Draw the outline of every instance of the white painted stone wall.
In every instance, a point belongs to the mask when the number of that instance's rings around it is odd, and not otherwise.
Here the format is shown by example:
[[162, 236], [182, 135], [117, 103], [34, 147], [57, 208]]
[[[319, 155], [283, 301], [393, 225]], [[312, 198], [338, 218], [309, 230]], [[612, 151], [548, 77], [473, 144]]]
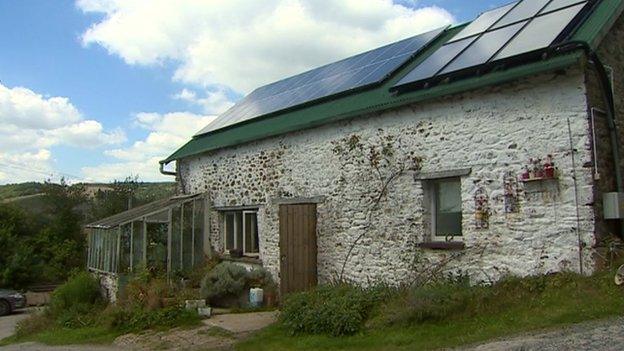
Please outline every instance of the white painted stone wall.
[[[382, 281], [393, 283], [408, 282], [424, 274], [439, 261], [448, 261], [443, 270], [454, 275], [467, 273], [473, 281], [496, 280], [507, 274], [522, 275], [579, 269], [576, 205], [573, 172], [578, 181], [580, 236], [588, 248], [583, 251], [585, 273], [593, 270], [591, 247], [594, 236], [591, 169], [582, 166], [592, 159], [589, 146], [584, 77], [581, 69], [572, 69], [564, 73], [548, 74], [503, 86], [418, 104], [386, 112], [207, 153], [179, 161], [179, 170], [186, 193], [207, 192], [214, 206], [259, 206], [260, 256], [265, 266], [277, 277], [279, 268], [278, 206], [272, 199], [283, 197], [305, 197], [324, 196], [326, 200], [318, 205], [318, 273], [320, 283], [331, 281], [339, 273], [350, 244], [362, 233], [366, 233], [346, 265], [345, 278], [364, 284]], [[368, 222], [367, 213], [382, 184], [369, 159], [371, 145], [379, 152], [386, 143], [392, 155], [390, 163], [381, 165], [382, 178], [387, 177], [405, 159], [415, 156], [422, 157], [422, 172], [472, 168], [472, 173], [462, 179], [464, 250], [451, 252], [418, 249], [417, 244], [429, 240], [427, 207], [422, 182], [414, 179], [414, 171], [407, 171], [388, 185], [388, 192]], [[557, 182], [518, 185], [519, 213], [505, 213], [503, 202], [503, 174], [510, 171], [517, 176], [530, 157], [542, 157], [551, 153], [561, 174]], [[474, 194], [479, 186], [489, 194], [491, 213], [489, 229], [475, 229]], [[214, 210], [211, 214], [211, 237], [213, 248], [222, 251], [219, 214]], [[576, 169], [572, 170], [568, 120], [571, 124]], [[363, 147], [349, 151], [349, 142], [354, 136]]]

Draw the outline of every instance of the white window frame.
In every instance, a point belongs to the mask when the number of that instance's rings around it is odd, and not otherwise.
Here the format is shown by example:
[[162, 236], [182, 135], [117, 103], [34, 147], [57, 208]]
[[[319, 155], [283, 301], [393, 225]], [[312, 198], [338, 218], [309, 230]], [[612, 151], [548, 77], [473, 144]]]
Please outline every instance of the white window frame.
[[[245, 210], [243, 211], [242, 212], [242, 219], [243, 227], [242, 229], [243, 233], [242, 238], [243, 236], [243, 246], [242, 244], [243, 254], [246, 256], [259, 256], [259, 242], [257, 242], [258, 246], [258, 252], [247, 252], [246, 249], [246, 215], [249, 214], [254, 214], [256, 219], [256, 224], [258, 220], [257, 213], [259, 212], [255, 210]], [[257, 235], [259, 240], [259, 233], [254, 233]]]
[[[246, 223], [245, 214], [255, 214], [257, 222], [257, 218], [258, 210], [229, 210], [223, 212], [223, 232], [222, 236], [224, 245], [223, 248], [226, 253], [231, 249], [228, 249], [229, 244], [227, 236], [228, 230], [228, 226], [227, 222], [228, 216], [234, 216], [233, 227], [233, 238], [234, 242], [233, 248], [236, 250], [242, 250], [244, 256], [257, 257], [259, 256], [259, 252], [254, 253], [246, 251], [246, 234], [245, 236]], [[241, 244], [238, 241], [238, 226], [237, 215], [240, 214], [241, 218], [242, 226], [241, 230], [243, 239]], [[258, 243], [258, 252], [259, 250], [259, 241]], [[255, 233], [258, 235], [259, 239], [259, 233]]]
[[[437, 196], [436, 185], [440, 182], [445, 180], [458, 179], [460, 186], [460, 199], [461, 197], [461, 177], [449, 177], [447, 178], [443, 178], [431, 179], [428, 183], [428, 189], [430, 196], [430, 219], [431, 237], [434, 239], [438, 239], [442, 238], [446, 241], [449, 237], [453, 239], [459, 239], [463, 238], [463, 233], [459, 235], [438, 235], [437, 232]], [[463, 203], [460, 203], [461, 207], [461, 211], [463, 214]], [[460, 227], [461, 225], [463, 231], [463, 223], [460, 223]]]

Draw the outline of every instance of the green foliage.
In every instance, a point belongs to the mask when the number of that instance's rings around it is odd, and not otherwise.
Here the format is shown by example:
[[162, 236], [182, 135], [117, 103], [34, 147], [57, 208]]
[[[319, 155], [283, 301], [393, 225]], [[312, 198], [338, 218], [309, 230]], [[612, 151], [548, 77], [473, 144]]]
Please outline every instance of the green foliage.
[[155, 328], [169, 328], [196, 325], [200, 323], [200, 318], [196, 311], [192, 311], [177, 307], [168, 307], [160, 309], [151, 310], [139, 308], [122, 308], [114, 307], [106, 310], [103, 319], [106, 320], [107, 325], [110, 329], [125, 333], [134, 332]]
[[0, 186], [0, 200], [10, 199], [25, 196], [37, 194], [41, 192], [42, 184], [35, 182], [25, 182], [27, 183], [9, 184]]
[[381, 288], [366, 289], [350, 285], [336, 285], [334, 286], [320, 286], [313, 290], [289, 295], [284, 302], [280, 316], [280, 322], [287, 332], [293, 335], [305, 333], [312, 334], [326, 334], [334, 336], [353, 335], [360, 331], [366, 320], [371, 309], [385, 294], [388, 290]]
[[245, 268], [239, 265], [234, 264], [230, 262], [223, 262], [219, 264], [205, 276], [201, 283], [201, 296], [207, 299], [211, 302], [221, 299], [231, 297], [238, 297], [244, 292], [246, 281], [247, 272]]
[[201, 283], [200, 294], [202, 298], [208, 299], [211, 304], [219, 306], [236, 307], [244, 304], [243, 299], [248, 288], [255, 287], [261, 287], [265, 289], [274, 289], [275, 285], [269, 272], [262, 268], [256, 268], [248, 271], [242, 266], [226, 261], [218, 264], [209, 272], [205, 276]]
[[[330, 349], [351, 350], [428, 350], [447, 349], [515, 334], [568, 325], [572, 323], [623, 315], [624, 307], [624, 289], [613, 284], [613, 271], [606, 271], [587, 277], [571, 273], [566, 273], [544, 276], [506, 279], [492, 286], [466, 286], [456, 282], [413, 289], [412, 296], [422, 295], [430, 301], [456, 301], [466, 299], [465, 306], [445, 311], [429, 307], [423, 309], [423, 304], [406, 304], [408, 288], [398, 289], [395, 293], [387, 294], [378, 300], [366, 326], [370, 326], [353, 336], [345, 337], [336, 337], [331, 334], [294, 335], [280, 323], [261, 332], [237, 345], [237, 350], [326, 350]], [[391, 316], [400, 312], [404, 318]], [[427, 314], [435, 318], [419, 318]], [[453, 299], [447, 296], [461, 295]], [[424, 314], [417, 311], [429, 311]]]
[[96, 325], [97, 320], [97, 314], [93, 312], [103, 308], [104, 304], [101, 294], [98, 280], [90, 274], [86, 272], [80, 272], [72, 277], [65, 283], [57, 288], [53, 293], [46, 314], [57, 321], [60, 326], [73, 328]]

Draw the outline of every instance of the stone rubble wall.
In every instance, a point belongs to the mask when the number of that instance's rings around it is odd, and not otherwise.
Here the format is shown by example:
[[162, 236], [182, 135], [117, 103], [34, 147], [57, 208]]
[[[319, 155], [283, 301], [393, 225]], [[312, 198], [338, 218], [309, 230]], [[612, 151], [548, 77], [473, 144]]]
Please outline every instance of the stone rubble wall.
[[[583, 252], [584, 272], [593, 271], [594, 222], [592, 172], [583, 165], [591, 161], [584, 73], [580, 68], [546, 74], [513, 83], [440, 99], [211, 152], [178, 161], [178, 170], [186, 193], [206, 192], [215, 209], [233, 206], [257, 206], [260, 238], [260, 257], [265, 267], [279, 278], [279, 233], [278, 198], [323, 196], [325, 200], [318, 204], [318, 272], [320, 284], [337, 278], [350, 245], [363, 234], [346, 266], [345, 278], [365, 285], [383, 281], [393, 284], [406, 283], [430, 274], [433, 268], [452, 275], [468, 275], [473, 282], [497, 280], [506, 275], [540, 274], [563, 270], [579, 270], [579, 236], [587, 247]], [[427, 194], [423, 182], [414, 179], [417, 164], [426, 172], [472, 168], [471, 173], [461, 179], [464, 251], [436, 251], [420, 249], [417, 244], [429, 240]], [[506, 174], [515, 180], [531, 157], [543, 157], [552, 154], [560, 175], [558, 181], [514, 183], [518, 208], [516, 213], [505, 213], [503, 182]], [[475, 221], [475, 195], [478, 191], [486, 194], [491, 214], [488, 228], [477, 228]], [[221, 215], [215, 210], [210, 212], [210, 238], [215, 251], [222, 251]], [[370, 211], [386, 180], [394, 175], [377, 209]], [[568, 121], [570, 121], [572, 145], [578, 151], [571, 154]], [[579, 200], [578, 236], [575, 193]], [[574, 175], [577, 179], [577, 189], [573, 185]], [[575, 157], [576, 169], [571, 168]]]

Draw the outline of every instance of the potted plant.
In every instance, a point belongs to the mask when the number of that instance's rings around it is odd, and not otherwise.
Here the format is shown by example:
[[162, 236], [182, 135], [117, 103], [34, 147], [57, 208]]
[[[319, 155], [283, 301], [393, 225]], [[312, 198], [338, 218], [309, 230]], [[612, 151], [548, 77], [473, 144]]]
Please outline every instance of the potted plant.
[[555, 177], [555, 171], [554, 162], [552, 159], [552, 155], [547, 155], [547, 156], [544, 163], [544, 178], [551, 179]]

